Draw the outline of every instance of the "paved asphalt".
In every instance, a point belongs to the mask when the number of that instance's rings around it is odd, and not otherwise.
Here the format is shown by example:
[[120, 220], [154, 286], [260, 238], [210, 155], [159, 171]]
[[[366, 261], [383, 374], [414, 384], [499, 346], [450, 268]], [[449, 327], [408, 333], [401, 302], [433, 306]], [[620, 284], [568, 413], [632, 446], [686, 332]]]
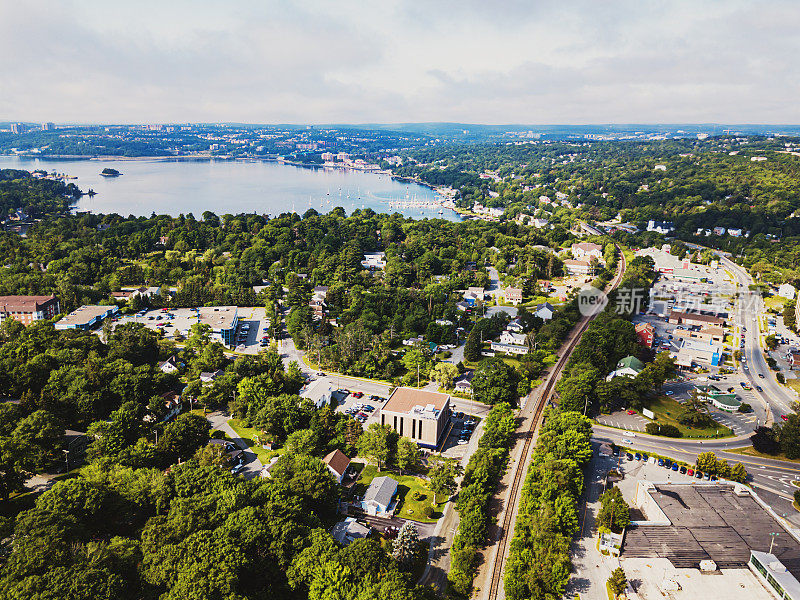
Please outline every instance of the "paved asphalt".
[[638, 433], [633, 437], [623, 431], [596, 425], [594, 429], [593, 440], [603, 442], [612, 442], [646, 452], [658, 454], [690, 463], [694, 463], [698, 454], [710, 451], [731, 463], [740, 462], [744, 464], [749, 474], [748, 482], [757, 488], [762, 488], [787, 500], [792, 498], [793, 493], [797, 488], [790, 483], [795, 480], [800, 480], [800, 463], [796, 463], [732, 453], [727, 450], [749, 446], [749, 439], [745, 436], [720, 440], [696, 441], [661, 438]]

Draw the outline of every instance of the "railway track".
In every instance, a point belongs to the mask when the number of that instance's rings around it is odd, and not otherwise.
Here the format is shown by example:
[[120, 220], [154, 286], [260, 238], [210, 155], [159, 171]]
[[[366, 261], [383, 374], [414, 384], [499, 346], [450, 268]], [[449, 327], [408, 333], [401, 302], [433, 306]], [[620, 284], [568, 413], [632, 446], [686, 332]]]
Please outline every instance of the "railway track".
[[[502, 522], [502, 533], [497, 545], [497, 551], [492, 569], [488, 598], [494, 600], [498, 600], [503, 577], [506, 551], [511, 539], [511, 530], [518, 498], [527, 469], [530, 447], [542, 421], [544, 410], [563, 369], [577, 344], [595, 315], [582, 317], [564, 347], [560, 357], [543, 387], [538, 390], [538, 397], [527, 429], [524, 434], [522, 451], [515, 471]], [[622, 280], [626, 266], [624, 254], [618, 246], [621, 261], [619, 271], [606, 289], [610, 291], [616, 288]], [[533, 394], [529, 400], [533, 400]]]

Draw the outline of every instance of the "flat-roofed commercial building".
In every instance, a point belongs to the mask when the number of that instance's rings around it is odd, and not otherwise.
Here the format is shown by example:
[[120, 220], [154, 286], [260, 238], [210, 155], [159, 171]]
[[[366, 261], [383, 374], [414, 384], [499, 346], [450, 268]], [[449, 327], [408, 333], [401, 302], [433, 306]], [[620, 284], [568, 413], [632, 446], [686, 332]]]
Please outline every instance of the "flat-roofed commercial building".
[[411, 388], [399, 387], [392, 394], [387, 402], [381, 410], [380, 417], [381, 424], [390, 426], [402, 436], [407, 437], [421, 446], [432, 448], [436, 448], [446, 429], [450, 414], [450, 398], [448, 394], [420, 390]]
[[38, 296], [0, 296], [0, 324], [7, 318], [12, 318], [26, 325], [38, 320], [44, 320], [54, 318], [60, 311], [60, 307], [59, 302], [54, 295], [40, 295]]
[[102, 305], [84, 305], [73, 311], [61, 319], [54, 325], [57, 330], [76, 329], [88, 330], [96, 328], [105, 318], [113, 316], [119, 312], [119, 308], [114, 305], [110, 306]]
[[197, 312], [197, 323], [209, 325], [216, 336], [228, 347], [234, 347], [236, 344], [236, 338], [235, 334], [238, 323], [238, 308], [235, 306], [222, 306], [220, 307], [202, 307], [195, 309]]

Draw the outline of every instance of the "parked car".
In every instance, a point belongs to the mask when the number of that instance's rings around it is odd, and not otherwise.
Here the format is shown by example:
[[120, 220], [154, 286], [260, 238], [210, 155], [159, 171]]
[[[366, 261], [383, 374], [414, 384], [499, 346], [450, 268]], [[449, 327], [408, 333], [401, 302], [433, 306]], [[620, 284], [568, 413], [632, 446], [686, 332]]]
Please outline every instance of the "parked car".
[[649, 458], [647, 454], [646, 453], [642, 453], [642, 460], [644, 461], [648, 461]]
[[363, 397], [363, 392], [359, 392], [354, 392], [353, 395], [354, 398], [359, 398]]
[[673, 463], [671, 469], [673, 471], [678, 471], [679, 469], [679, 468], [677, 463]]
[[788, 416], [786, 415], [781, 415], [781, 419], [784, 421], [788, 421]]
[[240, 463], [232, 468], [230, 472], [232, 473], [230, 474], [237, 474], [243, 470], [245, 465]]
[[633, 455], [629, 453], [626, 453], [626, 457], [627, 461], [633, 461]]
[[469, 443], [469, 440], [464, 438], [459, 438], [456, 443], [459, 445], [465, 445]]
[[632, 415], [636, 414], [636, 411], [631, 409], [627, 410], [627, 412], [628, 415]]
[[668, 469], [670, 469], [672, 466], [672, 461], [668, 459], [667, 458], [664, 462], [664, 467]]
[[658, 466], [664, 466], [664, 460], [660, 458], [658, 460]]
[[691, 468], [690, 467], [687, 471], [687, 474], [689, 477], [693, 477], [694, 475], [694, 470]]
[[695, 472], [695, 478], [700, 479], [704, 478], [703, 477], [703, 473], [699, 470]]
[[634, 457], [636, 461], [640, 461], [641, 459], [641, 454], [637, 452], [637, 453], [634, 454]]

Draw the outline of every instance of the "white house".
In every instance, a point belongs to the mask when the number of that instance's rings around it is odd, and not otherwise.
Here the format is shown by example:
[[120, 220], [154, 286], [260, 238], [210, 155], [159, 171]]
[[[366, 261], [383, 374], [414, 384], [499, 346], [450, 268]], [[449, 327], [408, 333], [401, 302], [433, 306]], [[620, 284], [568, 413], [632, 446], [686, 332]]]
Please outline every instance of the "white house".
[[177, 373], [179, 370], [176, 357], [172, 356], [165, 361], [158, 364], [158, 368], [164, 373], [168, 374], [173, 373]]
[[609, 381], [615, 377], [627, 377], [632, 378], [637, 376], [644, 369], [644, 364], [637, 358], [633, 356], [628, 356], [619, 361], [615, 370], [610, 373], [605, 380]]
[[573, 257], [577, 260], [586, 261], [590, 261], [593, 257], [602, 262], [603, 258], [603, 249], [600, 245], [588, 242], [577, 243], [571, 245], [571, 250]]
[[796, 289], [792, 285], [788, 283], [784, 283], [779, 287], [777, 295], [789, 299], [794, 299], [796, 295]]
[[534, 312], [534, 316], [538, 317], [546, 321], [552, 319], [555, 312], [554, 306], [546, 302], [537, 306]]
[[509, 331], [504, 331], [501, 335], [499, 340], [501, 344], [524, 346], [526, 345], [526, 338], [525, 334], [513, 333]]
[[336, 523], [331, 531], [331, 536], [338, 542], [343, 545], [347, 545], [357, 539], [367, 538], [371, 531], [369, 526], [359, 523], [355, 517], [348, 517], [342, 521]]
[[331, 396], [331, 384], [327, 381], [323, 379], [318, 379], [313, 382], [301, 392], [301, 397], [308, 399], [314, 404], [317, 409], [330, 404]]
[[385, 254], [384, 252], [378, 252], [374, 253], [364, 254], [364, 260], [360, 262], [362, 266], [369, 269], [384, 269], [386, 265]]
[[647, 227], [647, 231], [652, 231], [657, 232], [663, 234], [667, 234], [674, 230], [674, 226], [672, 222], [649, 220]]
[[381, 515], [388, 513], [397, 492], [398, 484], [394, 479], [386, 476], [380, 476], [373, 479], [365, 494], [361, 503], [361, 507], [364, 512], [372, 516]]
[[518, 333], [522, 332], [523, 328], [522, 324], [518, 320], [513, 320], [506, 325], [506, 330], [514, 333]]
[[338, 449], [331, 452], [324, 457], [323, 461], [338, 483], [341, 483], [345, 473], [351, 462], [350, 458]]

